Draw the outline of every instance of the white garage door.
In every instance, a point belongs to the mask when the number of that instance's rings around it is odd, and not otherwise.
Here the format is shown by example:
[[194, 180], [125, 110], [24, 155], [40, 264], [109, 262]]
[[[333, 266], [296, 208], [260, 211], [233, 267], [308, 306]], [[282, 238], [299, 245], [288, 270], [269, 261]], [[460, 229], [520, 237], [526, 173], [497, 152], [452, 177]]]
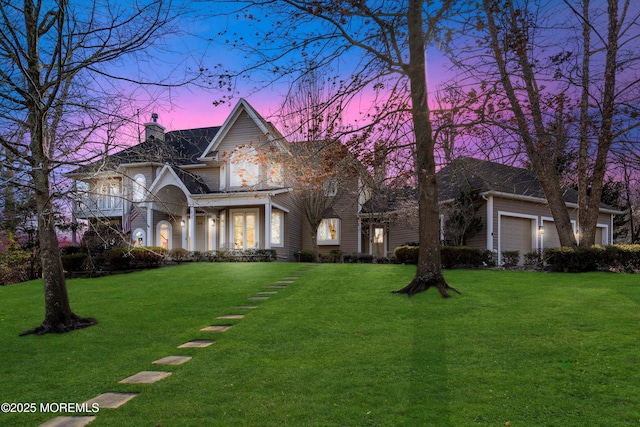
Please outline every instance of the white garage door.
[[544, 249], [548, 248], [561, 247], [559, 236], [554, 222], [550, 221], [544, 221], [543, 247]]
[[516, 250], [520, 252], [520, 260], [519, 264], [523, 264], [524, 254], [531, 252], [533, 250], [532, 241], [532, 219], [505, 216], [501, 216], [500, 244], [500, 251], [512, 251]]

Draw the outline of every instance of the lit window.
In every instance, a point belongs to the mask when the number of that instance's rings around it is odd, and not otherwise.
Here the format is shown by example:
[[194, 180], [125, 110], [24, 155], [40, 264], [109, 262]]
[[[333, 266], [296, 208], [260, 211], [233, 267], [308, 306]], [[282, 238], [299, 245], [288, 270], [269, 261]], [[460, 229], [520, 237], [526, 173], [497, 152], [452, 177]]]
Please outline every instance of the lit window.
[[271, 216], [271, 245], [281, 247], [284, 245], [283, 237], [283, 233], [284, 225], [283, 227], [284, 216], [283, 211], [273, 209]]
[[271, 186], [282, 187], [284, 183], [284, 177], [281, 163], [274, 162], [270, 162], [269, 166], [268, 179], [268, 184]]
[[134, 202], [139, 202], [143, 200], [145, 195], [146, 177], [142, 174], [135, 174], [133, 181], [133, 192], [132, 196]]
[[318, 228], [317, 237], [317, 241], [318, 245], [336, 245], [340, 244], [340, 219], [336, 218], [331, 218], [329, 219], [323, 219], [320, 224]]
[[259, 166], [257, 163], [257, 157], [256, 150], [252, 148], [246, 148], [237, 150], [230, 160], [230, 187], [251, 186], [258, 184], [259, 174]]

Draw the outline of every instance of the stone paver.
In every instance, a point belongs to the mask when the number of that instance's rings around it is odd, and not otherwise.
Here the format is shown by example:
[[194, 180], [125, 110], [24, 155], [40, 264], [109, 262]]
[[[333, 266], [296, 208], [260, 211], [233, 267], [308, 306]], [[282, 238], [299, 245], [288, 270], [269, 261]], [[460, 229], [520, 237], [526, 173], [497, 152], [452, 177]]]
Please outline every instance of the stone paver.
[[278, 293], [277, 291], [265, 291], [261, 292], [257, 292], [257, 295], [274, 295]]
[[152, 362], [152, 364], [169, 365], [180, 365], [185, 363], [192, 359], [192, 357], [190, 356], [168, 356]]
[[242, 319], [246, 316], [243, 314], [228, 314], [226, 315], [218, 316], [217, 319]]
[[240, 309], [255, 309], [259, 307], [255, 306], [244, 305], [242, 306], [238, 306], [235, 308]]
[[276, 282], [278, 284], [292, 284], [295, 282], [292, 280], [281, 280]]
[[296, 276], [294, 277], [286, 277], [280, 280], [292, 281], [294, 281], [300, 278]]
[[215, 341], [213, 340], [193, 340], [186, 343], [180, 345], [176, 348], [204, 348], [209, 346], [215, 343]]
[[60, 416], [46, 422], [40, 425], [40, 427], [83, 427], [95, 420], [96, 416]]
[[163, 379], [171, 375], [171, 372], [151, 371], [142, 371], [136, 374], [119, 381], [119, 383], [126, 384], [147, 384], [154, 383]]
[[224, 332], [231, 328], [234, 325], [213, 325], [200, 329], [200, 331], [209, 332]]
[[117, 408], [121, 406], [138, 395], [138, 393], [107, 392], [99, 395], [92, 399], [85, 402], [89, 407], [95, 403], [97, 403], [100, 409], [108, 408], [109, 409], [113, 409]]
[[251, 301], [265, 301], [269, 299], [269, 297], [249, 297], [248, 300]]
[[273, 286], [269, 286], [266, 288], [271, 289], [285, 289], [288, 287], [284, 285], [275, 285]]

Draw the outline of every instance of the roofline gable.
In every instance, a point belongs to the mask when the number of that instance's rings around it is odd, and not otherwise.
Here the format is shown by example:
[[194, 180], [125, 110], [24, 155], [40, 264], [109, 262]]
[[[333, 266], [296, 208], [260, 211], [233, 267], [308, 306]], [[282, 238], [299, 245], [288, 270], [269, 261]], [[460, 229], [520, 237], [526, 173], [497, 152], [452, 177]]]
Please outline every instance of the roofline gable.
[[[153, 194], [160, 188], [160, 185], [164, 186], [169, 185], [175, 185], [183, 191], [186, 196], [191, 196], [190, 192], [179, 177], [171, 166], [166, 163], [149, 188], [148, 193]], [[168, 182], [163, 183], [163, 182], [168, 174], [170, 178]]]
[[217, 151], [218, 147], [224, 139], [239, 117], [242, 112], [246, 112], [249, 116], [262, 132], [266, 135], [269, 142], [274, 141], [278, 139], [277, 135], [274, 135], [270, 128], [271, 127], [268, 123], [244, 98], [240, 98], [227, 118], [203, 153], [199, 160], [203, 160], [208, 159], [207, 154], [212, 152]]

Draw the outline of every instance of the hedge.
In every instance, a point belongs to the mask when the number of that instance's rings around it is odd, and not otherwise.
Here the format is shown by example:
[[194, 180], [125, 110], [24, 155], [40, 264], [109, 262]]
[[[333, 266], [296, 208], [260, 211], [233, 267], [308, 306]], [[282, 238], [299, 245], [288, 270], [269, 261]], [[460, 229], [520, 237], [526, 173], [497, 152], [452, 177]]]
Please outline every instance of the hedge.
[[618, 244], [618, 245], [583, 247], [572, 247], [550, 248], [545, 250], [544, 255], [544, 259], [553, 271], [570, 272], [579, 272], [594, 271], [598, 269], [606, 269], [615, 271], [630, 272], [640, 272], [640, 245]]
[[464, 246], [445, 246], [441, 248], [441, 259], [443, 267], [448, 269], [464, 267], [473, 267], [471, 268], [479, 267], [483, 265], [484, 252], [481, 249]]

